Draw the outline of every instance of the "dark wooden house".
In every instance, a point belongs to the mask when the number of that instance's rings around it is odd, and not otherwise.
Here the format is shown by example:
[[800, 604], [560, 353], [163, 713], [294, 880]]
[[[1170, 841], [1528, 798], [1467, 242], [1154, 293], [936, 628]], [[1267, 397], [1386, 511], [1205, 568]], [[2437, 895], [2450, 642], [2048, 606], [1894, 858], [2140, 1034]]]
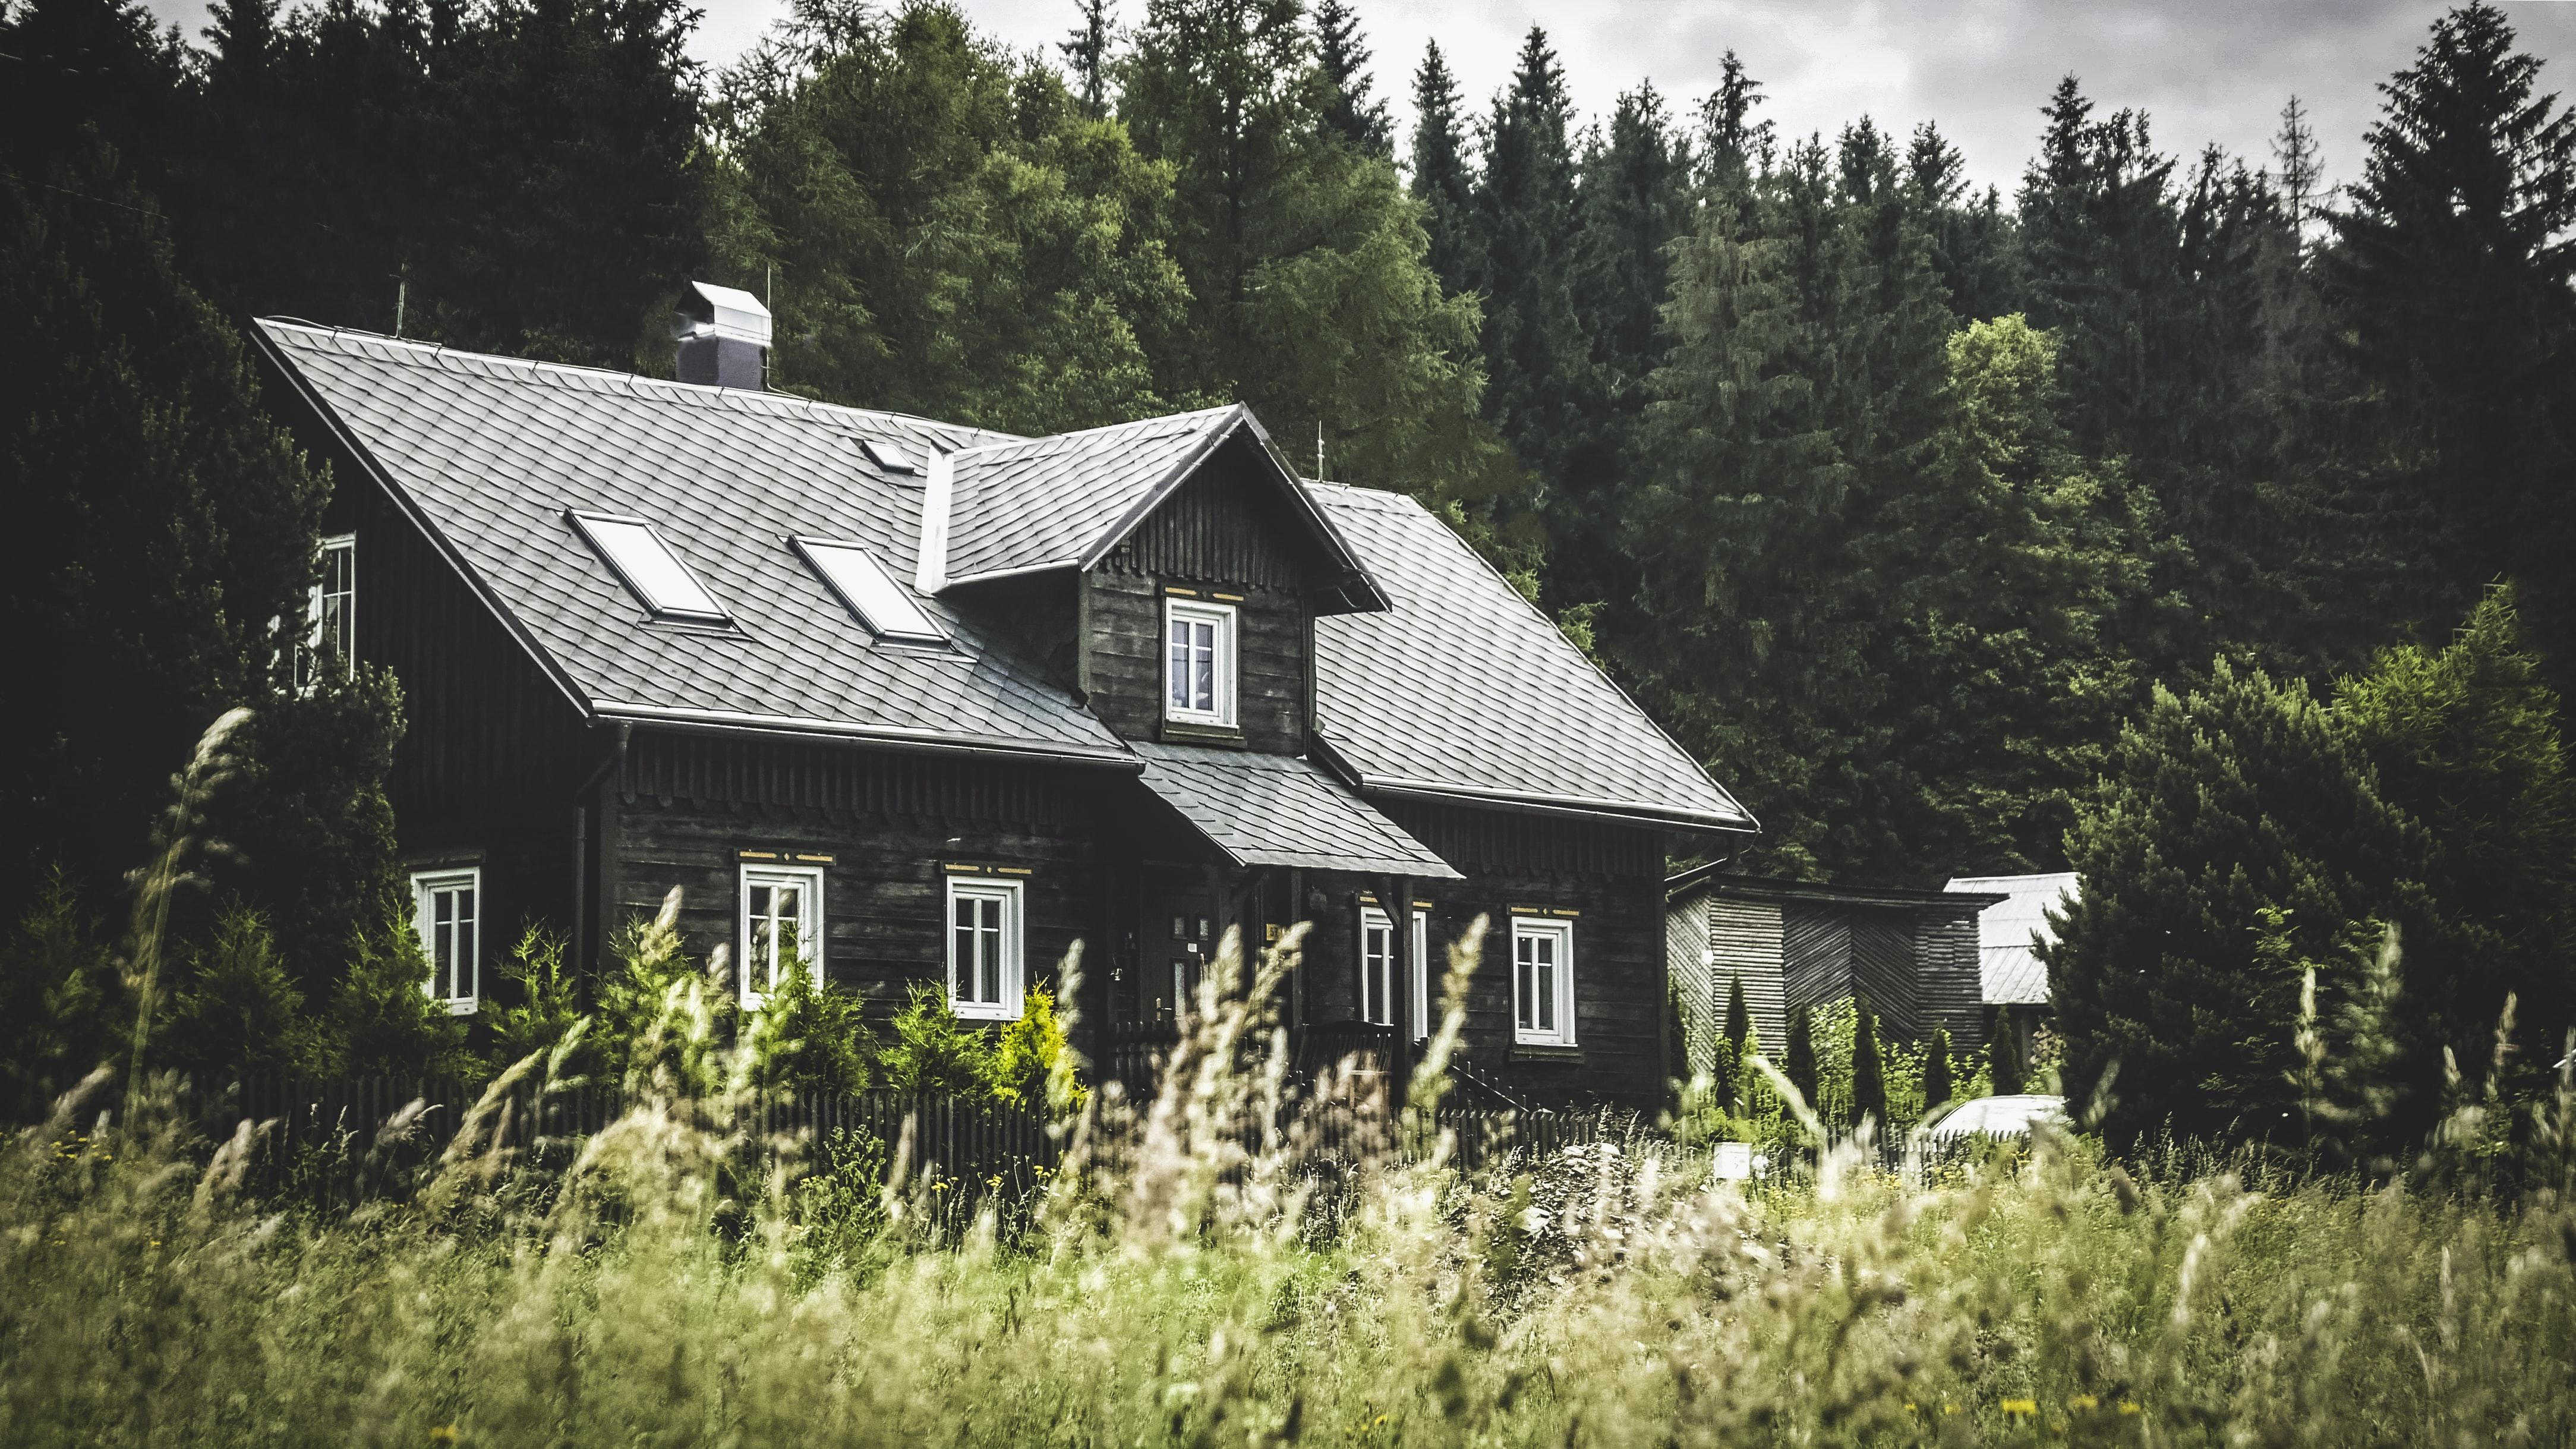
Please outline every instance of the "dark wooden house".
[[1788, 1016], [1850, 996], [1866, 1001], [1890, 1037], [1911, 1042], [1945, 1027], [1956, 1050], [1981, 1048], [1986, 1015], [1980, 981], [1979, 913], [2005, 896], [1965, 890], [1925, 891], [1802, 882], [1730, 874], [1711, 864], [1673, 876], [1668, 883], [1668, 969], [1681, 994], [1694, 1068], [1705, 1068], [1735, 980], [1743, 983], [1749, 1016], [1760, 1041], [1775, 1053], [1785, 1043]]
[[553, 925], [595, 966], [614, 932], [680, 887], [691, 948], [725, 947], [755, 1005], [790, 947], [883, 1014], [931, 982], [969, 1019], [1006, 1020], [1080, 941], [1084, 1048], [1110, 1063], [1159, 1038], [1229, 929], [1258, 944], [1313, 923], [1285, 1011], [1309, 1046], [1418, 1037], [1437, 998], [1441, 949], [1480, 915], [1492, 924], [1469, 1015], [1468, 1062], [1524, 1101], [1649, 1099], [1664, 1078], [1663, 861], [1674, 836], [1751, 831], [1753, 819], [1442, 522], [1407, 496], [1299, 479], [1239, 405], [1036, 439], [812, 402], [757, 387], [767, 316], [741, 294], [700, 287], [679, 383], [477, 354], [276, 320], [256, 324], [257, 344], [337, 478], [320, 610], [356, 659], [395, 671], [410, 713], [391, 788], [439, 995], [469, 1013], [496, 992], [494, 960], [527, 921]]

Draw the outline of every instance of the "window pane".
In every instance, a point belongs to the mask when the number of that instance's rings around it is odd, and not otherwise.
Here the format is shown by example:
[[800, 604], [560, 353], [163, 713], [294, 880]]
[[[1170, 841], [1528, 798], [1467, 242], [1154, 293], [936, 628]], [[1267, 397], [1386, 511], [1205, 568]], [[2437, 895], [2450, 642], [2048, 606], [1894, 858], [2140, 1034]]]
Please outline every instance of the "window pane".
[[584, 517], [580, 518], [584, 530], [623, 579], [652, 611], [722, 620], [729, 616], [684, 564], [677, 559], [650, 525], [640, 522]]
[[1189, 648], [1186, 640], [1187, 624], [1177, 620], [1173, 622], [1170, 648], [1169, 675], [1170, 702], [1173, 707], [1185, 709], [1189, 707]]
[[944, 632], [900, 585], [896, 584], [873, 555], [856, 545], [799, 539], [797, 544], [817, 571], [868, 628], [878, 634], [894, 638], [933, 641], [945, 640]]
[[982, 920], [982, 940], [980, 944], [979, 959], [984, 1001], [991, 1004], [1003, 1002], [1002, 970], [1002, 900], [987, 897], [978, 903]]

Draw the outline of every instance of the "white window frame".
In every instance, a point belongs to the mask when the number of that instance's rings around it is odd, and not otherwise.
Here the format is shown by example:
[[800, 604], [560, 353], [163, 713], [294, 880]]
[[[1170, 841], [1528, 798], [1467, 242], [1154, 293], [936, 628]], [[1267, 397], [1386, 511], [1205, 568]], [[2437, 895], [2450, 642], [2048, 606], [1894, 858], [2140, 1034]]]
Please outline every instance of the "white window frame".
[[[1163, 680], [1163, 718], [1172, 722], [1226, 728], [1236, 726], [1238, 612], [1235, 606], [1166, 596], [1160, 646]], [[1175, 703], [1174, 692], [1178, 683], [1172, 661], [1174, 626], [1183, 623], [1212, 625], [1212, 707], [1204, 710]]]
[[[314, 680], [326, 648], [336, 651], [346, 675], [355, 677], [355, 619], [357, 596], [355, 534], [326, 535], [320, 542], [317, 577], [308, 592], [303, 682]], [[335, 555], [345, 561], [344, 588], [334, 590], [331, 575]], [[338, 603], [336, 629], [325, 628], [335, 599]]]
[[778, 984], [779, 962], [772, 951], [765, 959], [755, 945], [754, 890], [793, 885], [800, 889], [796, 926], [799, 949], [819, 986], [824, 970], [824, 871], [818, 867], [745, 862], [738, 867], [738, 980], [741, 1003], [748, 1009], [760, 1009]]
[[[941, 923], [946, 961], [948, 998], [952, 1009], [961, 1020], [1012, 1021], [1023, 1015], [1025, 997], [1023, 888], [1021, 882], [971, 876], [947, 879]], [[957, 914], [960, 901], [998, 903], [1000, 916], [998, 977], [999, 1001], [970, 1000], [960, 995], [961, 969], [971, 969], [981, 962], [961, 962]]]
[[[1511, 960], [1515, 1042], [1528, 1045], [1571, 1046], [1576, 1043], [1574, 976], [1574, 923], [1570, 920], [1514, 916], [1511, 922]], [[1521, 959], [1524, 940], [1548, 939], [1556, 943], [1552, 1000], [1553, 1026], [1539, 1026], [1543, 1014], [1532, 1009], [1530, 985]]]
[[889, 642], [936, 648], [945, 646], [948, 636], [933, 617], [884, 568], [871, 552], [857, 543], [797, 536], [790, 538], [790, 544], [861, 625], [878, 638]]
[[[426, 996], [445, 1005], [451, 1015], [471, 1015], [479, 1011], [480, 929], [486, 911], [480, 866], [417, 870], [409, 875], [414, 901], [414, 928], [422, 950], [430, 965], [430, 973], [421, 986]], [[462, 993], [441, 989], [459, 984], [454, 980], [441, 981], [434, 914], [438, 897], [461, 888], [470, 893], [471, 904], [461, 931], [464, 955]]]
[[[723, 627], [732, 626], [732, 616], [722, 601], [650, 520], [633, 516], [571, 511], [567, 515], [609, 570], [654, 619]], [[684, 588], [692, 597], [659, 597], [641, 567], [654, 561], [646, 558], [621, 558], [622, 544], [611, 544], [608, 529], [640, 529], [643, 540], [677, 576], [666, 580], [675, 588]]]
[[[1390, 950], [1394, 941], [1391, 915], [1376, 905], [1362, 905], [1358, 958], [1360, 967], [1360, 1018], [1379, 1025], [1396, 1025], [1392, 1017], [1392, 992], [1388, 990], [1391, 963], [1372, 966], [1372, 936], [1382, 936]], [[1418, 907], [1410, 915], [1411, 956], [1409, 982], [1415, 1039], [1427, 1039], [1432, 1030], [1427, 982], [1428, 913]], [[1371, 1012], [1370, 999], [1373, 985], [1380, 999], [1377, 1014]]]

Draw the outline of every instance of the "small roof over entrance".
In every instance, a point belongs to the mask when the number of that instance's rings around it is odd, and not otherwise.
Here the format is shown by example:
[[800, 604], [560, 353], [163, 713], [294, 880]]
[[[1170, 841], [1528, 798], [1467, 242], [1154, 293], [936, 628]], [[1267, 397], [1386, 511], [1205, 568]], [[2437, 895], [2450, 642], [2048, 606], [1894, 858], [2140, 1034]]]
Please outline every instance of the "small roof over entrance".
[[1356, 794], [1301, 758], [1135, 740], [1130, 746], [1143, 760], [1142, 782], [1238, 866], [1280, 866], [1458, 880], [1461, 874]]

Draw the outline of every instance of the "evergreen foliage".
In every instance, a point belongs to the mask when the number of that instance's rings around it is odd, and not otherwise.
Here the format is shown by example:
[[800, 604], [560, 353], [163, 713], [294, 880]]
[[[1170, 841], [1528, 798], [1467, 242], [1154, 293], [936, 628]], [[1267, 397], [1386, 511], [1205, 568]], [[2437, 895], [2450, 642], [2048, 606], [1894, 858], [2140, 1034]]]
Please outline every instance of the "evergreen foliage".
[[1387, 102], [1373, 95], [1375, 79], [1367, 68], [1372, 55], [1361, 33], [1357, 11], [1347, 0], [1317, 0], [1312, 19], [1319, 69], [1329, 89], [1319, 112], [1326, 137], [1339, 139], [1368, 154], [1390, 160], [1393, 156], [1393, 125]]
[[1477, 246], [1473, 211], [1474, 180], [1459, 92], [1436, 40], [1428, 43], [1412, 83], [1416, 125], [1411, 141], [1409, 189], [1419, 203], [1428, 244], [1425, 259], [1448, 294], [1472, 292], [1485, 267]]
[[1782, 1074], [1806, 1098], [1811, 1107], [1816, 1104], [1819, 1079], [1817, 1056], [1813, 1041], [1813, 1011], [1803, 1008], [1790, 1014]]
[[1922, 1079], [1922, 1100], [1926, 1113], [1958, 1098], [1952, 1062], [1952, 1041], [1945, 1027], [1935, 1026], [1925, 1042], [1925, 1062]]
[[327, 1027], [349, 1070], [364, 1076], [401, 1080], [437, 1076], [474, 1076], [480, 1065], [467, 1055], [465, 1023], [422, 989], [432, 970], [406, 912], [350, 935], [346, 962], [329, 1002]]
[[158, 1027], [160, 1063], [192, 1076], [201, 1088], [217, 1088], [244, 1072], [309, 1077], [333, 1074], [347, 1065], [319, 1022], [305, 1011], [305, 997], [283, 960], [263, 915], [236, 902], [220, 914], [210, 942], [194, 951], [187, 972], [172, 997], [169, 1018]]
[[2013, 1020], [2009, 1013], [1999, 1011], [1988, 1044], [1988, 1071], [1995, 1093], [2002, 1095], [2017, 1095], [2024, 1091], [2024, 1064]]
[[1735, 973], [1731, 980], [1724, 1024], [1725, 1041], [1740, 1052], [1752, 1037], [1753, 1031], [1740, 973]]
[[995, 1094], [988, 1045], [982, 1032], [958, 1019], [941, 985], [915, 981], [907, 1006], [893, 1018], [889, 1029], [890, 1039], [877, 1061], [885, 1085], [899, 1091], [977, 1098]]
[[870, 1083], [873, 1045], [860, 1000], [853, 994], [817, 980], [815, 970], [801, 952], [783, 965], [779, 980], [765, 997], [758, 1015], [754, 1075], [759, 1086], [776, 1091], [841, 1096], [864, 1090]]
[[101, 939], [101, 924], [83, 912], [77, 887], [59, 866], [45, 873], [41, 890], [0, 947], [0, 1094], [0, 1107], [21, 1120], [41, 1110], [98, 1065], [115, 1057], [133, 1023], [133, 1003], [114, 956]]
[[578, 972], [566, 962], [567, 941], [542, 925], [530, 924], [495, 970], [513, 989], [491, 994], [481, 1014], [490, 1031], [489, 1063], [495, 1074], [534, 1054], [564, 1052], [564, 1059], [551, 1065], [552, 1076], [563, 1081], [587, 1081], [603, 1069], [589, 1025], [585, 1025], [584, 995]]
[[1890, 1129], [1890, 1122], [1885, 1063], [1882, 1058], [1875, 1015], [1864, 1002], [1855, 1002], [1856, 1018], [1850, 1053], [1850, 1125], [1857, 1130], [1865, 1123], [1874, 1123], [1882, 1135]]

